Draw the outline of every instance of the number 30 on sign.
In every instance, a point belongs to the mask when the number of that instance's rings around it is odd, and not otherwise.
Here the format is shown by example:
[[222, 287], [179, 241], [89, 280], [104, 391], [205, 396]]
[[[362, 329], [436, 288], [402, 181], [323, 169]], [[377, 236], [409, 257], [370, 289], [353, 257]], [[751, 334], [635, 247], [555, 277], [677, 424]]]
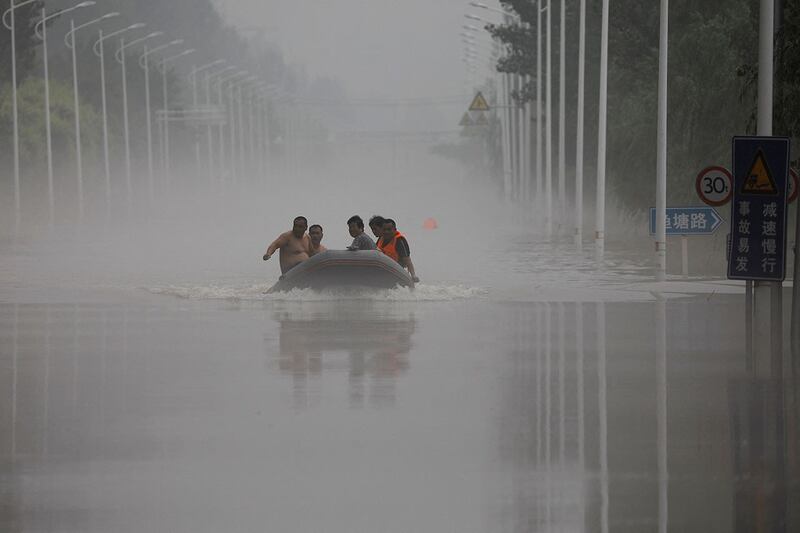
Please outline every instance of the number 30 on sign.
[[704, 169], [699, 173], [696, 179], [696, 190], [699, 197], [706, 204], [712, 206], [723, 206], [729, 202], [732, 194], [732, 176], [728, 170], [719, 166], [712, 166]]

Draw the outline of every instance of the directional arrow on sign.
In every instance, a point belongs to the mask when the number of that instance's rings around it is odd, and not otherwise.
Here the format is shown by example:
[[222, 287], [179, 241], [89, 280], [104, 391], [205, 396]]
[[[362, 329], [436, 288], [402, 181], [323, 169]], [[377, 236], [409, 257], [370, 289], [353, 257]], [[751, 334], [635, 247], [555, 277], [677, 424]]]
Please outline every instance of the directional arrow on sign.
[[[701, 206], [691, 206], [689, 207], [675, 207], [667, 208], [666, 225], [666, 231], [667, 235], [711, 235], [721, 226], [724, 221], [713, 207]], [[651, 207], [650, 214], [650, 234], [654, 236], [656, 229], [656, 209]]]

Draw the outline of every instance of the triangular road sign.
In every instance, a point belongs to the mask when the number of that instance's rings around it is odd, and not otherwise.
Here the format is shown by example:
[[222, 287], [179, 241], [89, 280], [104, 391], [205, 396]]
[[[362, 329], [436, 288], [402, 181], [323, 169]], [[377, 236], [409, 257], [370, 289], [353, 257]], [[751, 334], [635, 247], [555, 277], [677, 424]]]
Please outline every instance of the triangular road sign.
[[468, 112], [465, 112], [460, 122], [459, 121], [459, 126], [467, 127], [470, 126], [474, 125], [474, 123], [470, 116]]
[[762, 151], [758, 150], [754, 161], [749, 172], [744, 181], [742, 188], [742, 194], [774, 195], [778, 195], [778, 189], [775, 181], [768, 167], [766, 160]]
[[490, 109], [488, 104], [483, 96], [481, 92], [478, 92], [472, 102], [469, 108], [470, 111], [487, 111]]
[[488, 120], [485, 113], [483, 112], [479, 112], [477, 117], [475, 121], [475, 125], [480, 126], [488, 126], [489, 124]]

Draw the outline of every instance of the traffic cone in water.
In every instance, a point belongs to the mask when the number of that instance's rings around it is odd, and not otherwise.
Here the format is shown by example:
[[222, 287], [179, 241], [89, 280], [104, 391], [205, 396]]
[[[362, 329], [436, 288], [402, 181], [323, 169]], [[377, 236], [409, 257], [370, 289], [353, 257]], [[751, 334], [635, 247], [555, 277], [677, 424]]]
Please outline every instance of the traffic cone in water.
[[423, 224], [423, 228], [427, 230], [434, 230], [438, 228], [438, 224], [435, 218], [431, 217], [427, 218], [426, 218]]

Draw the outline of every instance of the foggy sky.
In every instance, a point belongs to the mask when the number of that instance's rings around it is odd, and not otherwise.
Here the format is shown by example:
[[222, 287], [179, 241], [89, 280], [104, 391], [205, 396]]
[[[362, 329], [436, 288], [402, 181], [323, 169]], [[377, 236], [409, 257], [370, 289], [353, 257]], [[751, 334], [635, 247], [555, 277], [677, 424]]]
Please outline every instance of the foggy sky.
[[465, 0], [214, 0], [228, 22], [238, 27], [260, 27], [267, 31], [266, 36], [281, 47], [288, 62], [306, 65], [309, 76], [326, 75], [337, 77], [345, 87], [350, 97], [396, 98], [461, 95], [464, 90], [464, 68], [461, 60], [463, 47], [458, 33], [465, 22], [464, 15], [469, 6]]

